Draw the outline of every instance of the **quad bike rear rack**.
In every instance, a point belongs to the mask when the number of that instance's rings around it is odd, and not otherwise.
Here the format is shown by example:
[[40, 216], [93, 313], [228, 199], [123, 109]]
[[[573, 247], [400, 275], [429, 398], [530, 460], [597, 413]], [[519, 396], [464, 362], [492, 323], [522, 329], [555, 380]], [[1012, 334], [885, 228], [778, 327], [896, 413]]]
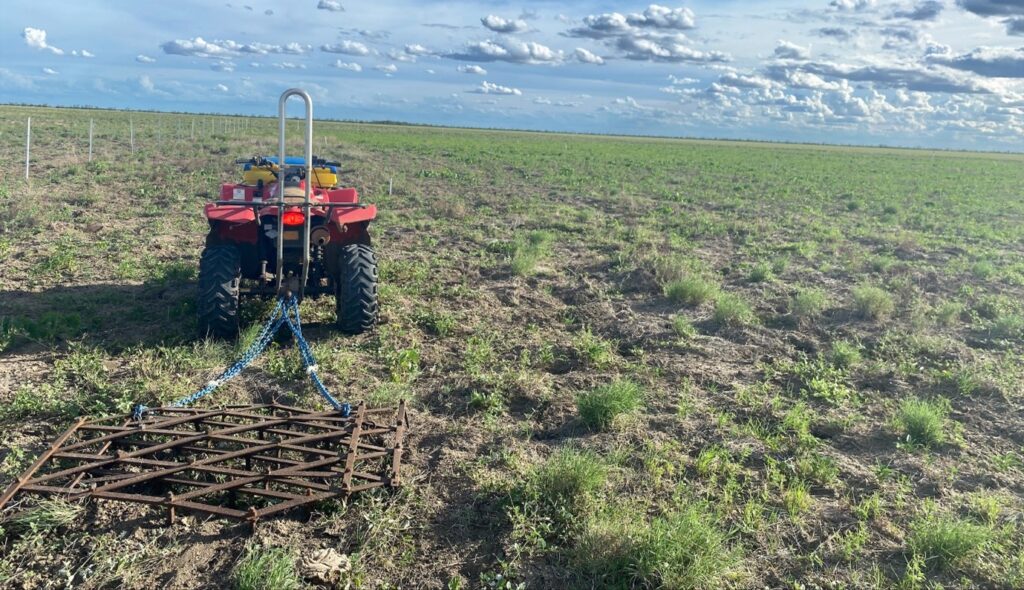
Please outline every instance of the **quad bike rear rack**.
[[347, 416], [336, 410], [317, 412], [280, 404], [233, 406], [211, 409], [165, 407], [152, 409], [143, 420], [135, 421], [131, 416], [75, 421], [0, 497], [0, 512], [11, 501], [30, 496], [54, 496], [74, 500], [90, 498], [166, 507], [168, 523], [173, 524], [179, 510], [193, 511], [252, 523], [287, 510], [375, 488], [395, 488], [401, 485], [401, 462], [408, 423], [404, 401], [396, 409], [386, 408], [371, 409], [361, 404]]

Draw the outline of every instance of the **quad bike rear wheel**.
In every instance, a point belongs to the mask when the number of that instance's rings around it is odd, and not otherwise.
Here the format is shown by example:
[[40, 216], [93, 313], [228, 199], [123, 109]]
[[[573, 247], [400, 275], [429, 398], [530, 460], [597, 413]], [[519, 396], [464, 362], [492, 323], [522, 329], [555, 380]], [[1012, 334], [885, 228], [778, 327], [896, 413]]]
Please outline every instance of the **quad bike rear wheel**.
[[237, 338], [239, 331], [239, 304], [240, 256], [238, 250], [232, 245], [210, 245], [203, 250], [200, 261], [197, 304], [199, 335], [225, 339]]
[[338, 273], [336, 283], [336, 298], [337, 326], [343, 332], [349, 334], [360, 334], [372, 328], [376, 322], [378, 313], [377, 288], [378, 271], [376, 259], [373, 249], [367, 244], [347, 244], [341, 247], [338, 260]]

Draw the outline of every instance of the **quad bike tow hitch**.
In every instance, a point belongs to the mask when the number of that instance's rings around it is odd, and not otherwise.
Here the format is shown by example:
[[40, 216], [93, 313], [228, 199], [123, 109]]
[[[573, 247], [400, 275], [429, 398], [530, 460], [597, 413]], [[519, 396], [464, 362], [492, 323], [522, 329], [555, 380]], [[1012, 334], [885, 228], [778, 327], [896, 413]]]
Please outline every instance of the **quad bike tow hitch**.
[[[368, 208], [354, 201], [354, 189], [318, 192], [322, 200], [336, 197], [347, 202], [311, 202], [312, 146], [312, 102], [306, 91], [290, 89], [279, 100], [279, 165], [275, 165], [279, 175], [277, 201], [232, 203], [226, 215], [209, 215], [212, 224], [237, 218], [237, 211], [251, 209], [257, 221], [265, 207], [273, 207], [277, 222], [274, 287], [276, 306], [252, 344], [235, 363], [194, 393], [162, 407], [134, 406], [130, 414], [104, 418], [80, 418], [51, 444], [30, 467], [0, 494], [0, 522], [34, 505], [42, 495], [76, 500], [95, 499], [166, 507], [168, 522], [173, 523], [179, 511], [185, 510], [251, 522], [325, 500], [379, 487], [394, 488], [402, 484], [401, 468], [409, 419], [404, 400], [395, 408], [370, 408], [363, 402], [354, 407], [333, 397], [320, 378], [314, 353], [302, 333], [299, 303], [309, 285], [312, 254], [323, 255], [310, 240], [313, 212]], [[290, 330], [307, 375], [329, 408], [320, 411], [278, 403], [224, 406], [207, 409], [192, 407], [254, 362], [285, 325]], [[338, 282], [339, 325], [366, 329], [376, 318], [376, 262], [371, 249], [356, 247], [369, 241], [365, 233], [343, 233], [346, 222], [366, 224], [371, 217], [340, 217], [328, 235], [341, 241], [337, 281], [354, 281], [355, 285]], [[306, 171], [303, 202], [286, 204], [286, 172], [285, 141], [285, 103], [290, 96], [300, 96], [306, 105]], [[293, 260], [286, 257], [284, 211], [294, 205], [304, 214], [302, 240]], [[216, 243], [218, 250], [208, 258], [237, 264], [240, 256], [230, 254], [235, 246]], [[365, 314], [342, 322], [347, 306], [358, 307]], [[222, 273], [229, 265], [213, 269], [234, 284], [237, 304], [237, 278]], [[251, 198], [256, 195], [246, 184], [241, 191]], [[200, 298], [204, 287], [204, 268], [200, 270]], [[204, 323], [202, 300], [199, 305], [200, 323]], [[323, 228], [327, 216], [316, 221]], [[262, 165], [270, 160], [253, 159]]]

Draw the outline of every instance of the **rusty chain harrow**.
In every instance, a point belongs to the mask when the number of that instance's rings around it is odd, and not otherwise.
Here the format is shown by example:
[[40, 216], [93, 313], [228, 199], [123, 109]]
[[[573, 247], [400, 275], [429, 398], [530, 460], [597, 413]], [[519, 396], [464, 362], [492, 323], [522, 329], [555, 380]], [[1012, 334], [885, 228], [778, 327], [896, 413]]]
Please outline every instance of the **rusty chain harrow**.
[[178, 510], [194, 511], [251, 522], [301, 506], [378, 487], [399, 487], [403, 442], [408, 424], [404, 400], [395, 408], [369, 409], [362, 403], [349, 414], [336, 410], [318, 412], [277, 404], [234, 406], [211, 409], [166, 407], [149, 409], [141, 421], [128, 416], [89, 420], [82, 418], [55, 440], [52, 446], [0, 496], [0, 510], [13, 500], [34, 495], [54, 495], [74, 500], [89, 498], [165, 506], [172, 524]]

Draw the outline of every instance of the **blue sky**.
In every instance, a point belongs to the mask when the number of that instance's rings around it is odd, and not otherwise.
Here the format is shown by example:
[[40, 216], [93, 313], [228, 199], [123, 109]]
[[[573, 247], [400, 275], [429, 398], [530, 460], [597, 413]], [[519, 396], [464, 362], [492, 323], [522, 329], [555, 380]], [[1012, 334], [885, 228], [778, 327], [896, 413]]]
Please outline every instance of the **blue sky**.
[[727, 0], [656, 4], [629, 1], [535, 2], [296, 0], [272, 3], [257, 0], [149, 2], [123, 0], [4, 0], [4, 17], [0, 25], [0, 101], [273, 115], [278, 94], [291, 85], [309, 89], [320, 117], [549, 130], [1024, 151], [1024, 0]]

